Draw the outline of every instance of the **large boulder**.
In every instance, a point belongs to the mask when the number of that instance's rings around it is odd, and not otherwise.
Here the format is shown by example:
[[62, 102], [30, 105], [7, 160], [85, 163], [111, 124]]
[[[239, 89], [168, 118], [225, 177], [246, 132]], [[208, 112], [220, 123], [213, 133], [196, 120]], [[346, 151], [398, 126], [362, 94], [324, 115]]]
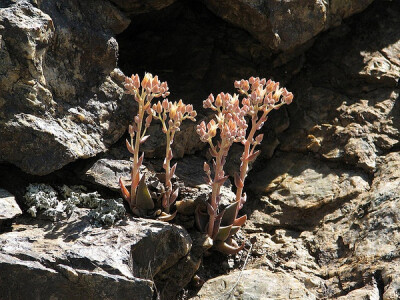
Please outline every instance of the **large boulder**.
[[19, 218], [12, 227], [12, 231], [0, 234], [0, 289], [5, 299], [29, 298], [33, 296], [37, 299], [62, 298], [75, 299], [92, 299], [96, 298], [119, 299], [125, 298], [136, 299], [153, 299], [154, 289], [154, 284], [151, 279], [159, 272], [166, 270], [178, 262], [189, 253], [192, 241], [186, 231], [182, 228], [157, 221], [134, 219], [129, 218], [116, 226], [107, 228], [95, 227], [91, 225], [88, 215], [88, 209], [76, 208], [69, 218], [53, 223], [47, 220], [27, 218]]
[[129, 20], [117, 9], [107, 1], [40, 1], [38, 6], [34, 2], [20, 0], [3, 5], [0, 11], [0, 88], [0, 160], [15, 164], [27, 173], [42, 175], [47, 174], [79, 158], [87, 158], [105, 150], [118, 139], [125, 131], [127, 119], [122, 112], [127, 109], [120, 106], [123, 93], [120, 83], [123, 74], [116, 69], [118, 46], [114, 36], [128, 26]]
[[274, 52], [280, 52], [291, 51], [306, 43], [322, 31], [326, 30], [331, 27], [339, 25], [344, 18], [359, 12], [366, 8], [374, 0], [328, 1], [311, 0], [303, 1], [297, 0], [291, 1], [269, 0], [252, 0], [248, 1], [240, 0], [236, 0], [232, 1], [228, 0], [202, 0], [216, 15], [233, 24], [246, 30], [262, 43], [266, 47], [270, 49]]

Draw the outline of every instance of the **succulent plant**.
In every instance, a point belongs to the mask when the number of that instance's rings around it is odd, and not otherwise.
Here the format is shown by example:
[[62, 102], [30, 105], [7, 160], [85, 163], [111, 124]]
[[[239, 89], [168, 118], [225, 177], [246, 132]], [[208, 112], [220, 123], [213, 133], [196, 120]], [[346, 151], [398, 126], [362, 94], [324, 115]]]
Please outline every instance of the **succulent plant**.
[[[151, 123], [153, 115], [151, 108], [151, 101], [155, 98], [166, 98], [169, 94], [169, 90], [167, 82], [159, 82], [158, 76], [154, 76], [150, 73], [146, 73], [141, 83], [138, 74], [126, 77], [124, 86], [126, 90], [125, 93], [133, 95], [134, 99], [138, 104], [138, 110], [137, 114], [134, 118], [133, 124], [129, 126], [130, 141], [126, 140], [126, 145], [129, 152], [133, 155], [132, 164], [130, 185], [130, 191], [126, 187], [121, 177], [119, 183], [123, 197], [128, 203], [133, 213], [138, 216], [147, 216], [150, 211], [154, 209], [154, 203], [146, 184], [144, 174], [140, 174], [140, 167], [143, 165], [144, 153], [139, 157], [139, 146], [150, 137], [145, 135], [147, 129]], [[151, 215], [155, 216], [157, 212], [151, 212]], [[148, 117], [144, 118], [146, 113]]]
[[[187, 119], [195, 121], [196, 113], [193, 109], [193, 106], [184, 104], [181, 100], [177, 102], [171, 102], [166, 98], [169, 94], [169, 89], [166, 82], [160, 82], [157, 76], [153, 77], [151, 73], [146, 73], [144, 78], [141, 83], [138, 75], [133, 75], [130, 77], [126, 77], [125, 82], [126, 93], [133, 95], [138, 104], [138, 112], [134, 119], [134, 124], [129, 126], [130, 141], [126, 140], [126, 145], [129, 151], [133, 156], [132, 160], [131, 185], [130, 191], [126, 188], [122, 178], [119, 182], [124, 199], [128, 202], [132, 211], [136, 216], [143, 217], [156, 217], [160, 220], [167, 221], [173, 219], [177, 212], [170, 214], [170, 207], [178, 197], [179, 189], [173, 189], [171, 180], [174, 175], [176, 168], [176, 164], [171, 167], [171, 161], [173, 157], [171, 146], [173, 144], [175, 133], [180, 130], [181, 123]], [[139, 157], [139, 146], [149, 138], [145, 134], [153, 118], [161, 121], [163, 131], [166, 135], [166, 146], [165, 159], [163, 165], [165, 172], [165, 188], [162, 197], [161, 209], [157, 209], [146, 184], [146, 179], [144, 174], [140, 174], [140, 168], [143, 164], [144, 154]], [[163, 101], [159, 101], [155, 104], [151, 105], [152, 99], [163, 97]], [[148, 115], [144, 121], [145, 112]], [[143, 129], [143, 121], [145, 122]]]
[[[237, 217], [239, 211], [246, 201], [246, 195], [243, 191], [245, 179], [247, 175], [249, 163], [253, 162], [261, 151], [255, 151], [255, 147], [264, 139], [262, 134], [255, 136], [256, 131], [262, 127], [270, 111], [278, 108], [285, 104], [290, 104], [293, 99], [293, 94], [279, 87], [279, 83], [252, 77], [248, 80], [235, 81], [235, 87], [245, 96], [240, 103], [238, 94], [233, 95], [221, 93], [215, 98], [212, 94], [203, 102], [203, 107], [212, 109], [216, 115], [207, 124], [203, 121], [198, 125], [197, 130], [201, 140], [209, 144], [210, 148], [210, 153], [213, 158], [213, 176], [209, 165], [204, 162], [204, 170], [207, 176], [207, 182], [213, 188], [210, 197], [203, 210], [199, 205], [196, 209], [196, 223], [199, 229], [207, 233], [213, 239], [215, 248], [224, 253], [233, 254], [243, 249], [244, 245], [238, 246], [232, 237], [246, 221], [247, 216]], [[220, 197], [220, 188], [229, 176], [225, 176], [223, 167], [230, 148], [235, 141], [244, 144], [244, 149], [241, 159], [240, 173], [235, 174], [234, 181], [237, 189], [236, 201], [221, 211], [219, 207]], [[251, 125], [248, 132], [248, 126], [246, 117], [250, 117]], [[214, 139], [220, 138], [215, 145]]]
[[153, 117], [161, 121], [162, 129], [166, 136], [166, 146], [165, 157], [163, 165], [165, 172], [165, 191], [162, 198], [162, 206], [164, 210], [164, 215], [159, 217], [166, 221], [172, 219], [176, 214], [176, 210], [174, 214], [170, 215], [170, 206], [174, 203], [178, 196], [179, 192], [179, 188], [173, 189], [171, 180], [174, 175], [177, 166], [176, 162], [171, 168], [171, 161], [173, 157], [171, 146], [174, 141], [175, 133], [180, 130], [181, 123], [187, 119], [194, 121], [197, 114], [192, 105], [186, 105], [180, 100], [177, 102], [171, 102], [165, 99], [161, 102], [159, 100], [157, 104], [153, 104], [152, 109]]

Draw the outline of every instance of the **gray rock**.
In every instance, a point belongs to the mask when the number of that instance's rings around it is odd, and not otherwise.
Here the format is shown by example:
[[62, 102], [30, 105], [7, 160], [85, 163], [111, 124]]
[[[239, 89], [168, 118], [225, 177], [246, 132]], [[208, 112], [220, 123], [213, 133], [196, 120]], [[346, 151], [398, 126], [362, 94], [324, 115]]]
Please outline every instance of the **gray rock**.
[[[295, 102], [289, 108], [289, 114], [297, 117], [291, 119], [291, 126], [281, 139], [280, 149], [285, 151], [316, 152], [329, 161], [342, 162], [362, 169], [372, 174], [375, 170], [378, 157], [399, 144], [398, 106], [396, 102], [399, 96], [397, 85], [400, 75], [397, 58], [400, 36], [392, 29], [399, 26], [395, 5], [385, 5], [376, 2], [373, 7], [348, 26], [343, 26], [320, 38], [310, 54], [316, 66], [304, 71], [294, 83]], [[382, 21], [378, 27], [369, 28], [368, 23]], [[385, 53], [385, 63], [380, 63], [382, 53]], [[354, 28], [366, 28], [358, 31]]]
[[[244, 270], [242, 274], [238, 271], [230, 274], [221, 276], [210, 280], [205, 283], [196, 296], [190, 299], [207, 299], [211, 300], [224, 299], [262, 300], [273, 299], [317, 299], [315, 295], [309, 292], [299, 281], [288, 274], [281, 272], [274, 273], [269, 271], [258, 269], [253, 269], [249, 270]], [[239, 275], [241, 280], [237, 281], [239, 277]]]
[[[317, 222], [318, 219], [316, 215], [319, 210], [323, 217], [325, 208], [353, 198], [369, 189], [368, 177], [364, 173], [332, 168], [317, 159], [299, 154], [284, 154], [282, 153], [274, 158], [264, 169], [254, 174], [253, 180], [249, 188], [254, 192], [262, 195], [261, 202], [265, 205], [263, 209], [257, 209], [250, 221], [256, 224], [264, 224], [261, 226], [287, 225], [306, 226], [312, 222]], [[307, 218], [307, 214], [314, 217]]]
[[22, 212], [19, 206], [16, 201], [15, 197], [7, 191], [3, 189], [0, 188], [0, 226], [1, 228], [2, 224], [22, 214]]
[[152, 281], [135, 278], [129, 279], [123, 276], [110, 274], [106, 272], [94, 270], [90, 271], [79, 269], [75, 269], [67, 265], [59, 264], [54, 267], [48, 267], [37, 261], [31, 261], [0, 253], [0, 263], [1, 269], [0, 274], [2, 293], [3, 299], [27, 299], [33, 297], [36, 299], [47, 299], [52, 298], [67, 299], [95, 299], [99, 298], [114, 299], [119, 299], [128, 298], [138, 300], [148, 300], [153, 299], [153, 285]]
[[120, 160], [104, 158], [96, 161], [88, 166], [84, 174], [80, 174], [83, 179], [88, 181], [108, 188], [113, 190], [120, 191], [119, 182], [119, 178], [129, 178], [131, 170], [132, 164], [129, 160]]
[[79, 158], [87, 158], [105, 150], [122, 136], [126, 128], [127, 118], [121, 107], [123, 90], [120, 86], [122, 75], [116, 67], [118, 47], [114, 35], [125, 29], [130, 22], [112, 5], [106, 1], [89, 1], [79, 4], [73, 0], [65, 2], [53, 1], [40, 1], [38, 9], [28, 1], [11, 2], [0, 10], [0, 55], [3, 59], [0, 64], [0, 84], [2, 92], [0, 99], [0, 134], [2, 138], [0, 142], [0, 159], [14, 164], [27, 173], [42, 175], [47, 174]]
[[300, 5], [300, 1], [288, 1], [284, 2], [275, 0], [251, 1], [244, 1], [240, 0], [228, 1], [203, 0], [204, 3], [216, 14], [225, 20], [248, 31], [266, 47], [275, 51], [290, 51], [304, 44], [321, 32], [331, 27], [339, 25], [343, 19], [351, 15], [359, 12], [366, 8], [373, 0], [353, 1], [332, 1], [328, 3], [312, 0], [310, 0]]
[[119, 299], [129, 297], [133, 299], [153, 299], [153, 284], [151, 280], [137, 278], [135, 271], [140, 266], [145, 266], [152, 276], [161, 270], [173, 266], [190, 251], [191, 240], [186, 231], [178, 227], [157, 221], [134, 219], [129, 219], [122, 224], [107, 229], [92, 227], [89, 221], [87, 209], [77, 208], [69, 219], [54, 223], [47, 221], [21, 218], [14, 224], [11, 232], [0, 234], [0, 288], [7, 299], [23, 298], [29, 294], [36, 295], [38, 299], [46, 299], [50, 296], [75, 299], [85, 297], [90, 299], [101, 297], [112, 299]]

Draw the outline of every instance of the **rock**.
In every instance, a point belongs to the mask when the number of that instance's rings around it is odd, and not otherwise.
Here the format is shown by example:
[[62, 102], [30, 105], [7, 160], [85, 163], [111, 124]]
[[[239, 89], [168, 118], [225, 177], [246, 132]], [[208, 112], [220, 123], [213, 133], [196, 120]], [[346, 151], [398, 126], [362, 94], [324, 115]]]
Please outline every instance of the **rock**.
[[128, 1], [118, 0], [111, 0], [114, 4], [118, 6], [119, 8], [130, 16], [133, 16], [139, 14], [151, 12], [155, 10], [160, 10], [170, 5], [176, 1], [177, 0], [153, 0], [144, 2], [139, 0]]
[[336, 298], [339, 300], [353, 300], [362, 299], [379, 300], [380, 298], [379, 290], [376, 282], [374, 282], [370, 285], [368, 285], [362, 288], [354, 290], [348, 293], [347, 295]]
[[0, 275], [2, 291], [8, 295], [3, 299], [29, 298], [33, 296], [37, 299], [60, 298], [80, 299], [81, 298], [91, 299], [98, 296], [110, 299], [120, 299], [129, 295], [133, 299], [153, 299], [153, 285], [151, 281], [134, 278], [135, 279], [128, 279], [123, 276], [109, 274], [101, 271], [90, 271], [79, 269], [74, 269], [67, 265], [58, 264], [54, 269], [45, 266], [37, 261], [29, 261], [0, 253], [0, 264], [1, 268]]
[[[7, 299], [24, 298], [28, 295], [36, 295], [37, 299], [54, 297], [65, 298], [91, 298], [95, 295], [111, 299], [118, 299], [125, 298], [127, 294], [133, 299], [153, 299], [153, 282], [146, 279], [139, 279], [132, 272], [138, 265], [152, 267], [150, 274], [154, 275], [159, 271], [174, 265], [190, 251], [191, 240], [186, 231], [178, 227], [162, 222], [130, 218], [116, 226], [107, 229], [90, 226], [87, 209], [77, 208], [70, 218], [56, 223], [28, 218], [19, 218], [12, 228], [11, 232], [1, 233], [0, 238], [0, 286], [3, 295], [7, 295]], [[136, 252], [141, 246], [147, 246], [141, 253]], [[154, 243], [163, 247], [156, 248]]]
[[[244, 270], [242, 274], [239, 272], [234, 272], [228, 275], [224, 275], [210, 280], [205, 283], [197, 295], [190, 299], [222, 299], [225, 297], [230, 297], [230, 299], [310, 299], [317, 299], [315, 295], [309, 292], [299, 281], [288, 274], [281, 272], [274, 273], [272, 272], [259, 269], [253, 269], [251, 270]], [[240, 277], [239, 281], [236, 280]]]
[[[340, 162], [363, 169], [371, 174], [375, 171], [378, 156], [397, 146], [399, 142], [399, 133], [398, 118], [399, 106], [395, 104], [399, 96], [397, 85], [400, 75], [396, 53], [398, 54], [400, 35], [391, 29], [399, 26], [397, 15], [398, 5], [386, 5], [376, 3], [364, 13], [345, 25], [333, 30], [316, 41], [315, 45], [309, 53], [308, 59], [316, 66], [304, 71], [294, 82], [292, 90], [296, 99], [292, 105], [288, 106], [289, 116], [297, 116], [291, 119], [291, 127], [280, 138], [280, 149], [286, 151], [314, 152], [331, 161]], [[385, 64], [376, 63], [372, 71], [370, 62], [380, 60], [382, 53], [386, 53]], [[369, 25], [372, 20], [383, 20], [379, 27]]]
[[399, 240], [398, 230], [400, 226], [398, 221], [399, 217], [398, 206], [400, 202], [400, 198], [397, 192], [400, 185], [400, 175], [399, 171], [400, 161], [400, 153], [394, 152], [385, 156], [377, 167], [377, 172], [372, 182], [371, 189], [325, 216], [316, 230], [313, 244], [317, 246], [316, 251], [317, 258], [326, 277], [331, 290], [331, 295], [340, 295], [345, 291], [350, 291], [359, 287], [361, 281], [376, 280], [379, 285], [383, 285], [389, 299], [396, 299], [395, 292], [398, 288], [398, 282], [391, 279], [398, 277], [399, 254], [397, 245]]
[[250, 222], [263, 226], [286, 225], [302, 227], [317, 221], [318, 210], [323, 215], [328, 207], [333, 206], [353, 198], [369, 189], [368, 177], [364, 173], [345, 170], [338, 168], [333, 168], [310, 156], [306, 156], [299, 154], [284, 154], [282, 153], [277, 155], [268, 163], [267, 167], [253, 175], [253, 179], [249, 188], [252, 192], [262, 194], [261, 203], [266, 206], [262, 209], [258, 208]]
[[243, 1], [239, 0], [231, 1], [227, 1], [203, 0], [209, 9], [226, 21], [246, 30], [262, 43], [266, 47], [270, 49], [274, 52], [287, 52], [299, 47], [309, 41], [319, 33], [331, 27], [339, 25], [343, 19], [351, 15], [359, 12], [366, 8], [373, 0], [353, 1], [333, 1], [329, 3], [325, 3], [320, 1], [310, 0], [300, 6], [298, 1], [288, 1], [284, 2], [275, 0], [251, 1]]
[[22, 212], [19, 206], [16, 201], [14, 196], [7, 191], [3, 189], [0, 188], [0, 227], [1, 229], [2, 225], [8, 222], [14, 218], [22, 214]]
[[107, 188], [118, 191], [120, 190], [119, 183], [119, 178], [129, 178], [132, 164], [129, 160], [118, 160], [106, 158], [102, 158], [89, 165], [84, 173], [85, 174], [80, 174], [81, 178], [88, 181]]
[[155, 278], [156, 285], [159, 290], [159, 293], [162, 299], [175, 299], [177, 292], [181, 291], [192, 279], [199, 268], [202, 262], [204, 252], [212, 246], [211, 238], [204, 234], [197, 232], [192, 232], [191, 236], [193, 240], [193, 244], [189, 254], [180, 260], [178, 263], [166, 270], [157, 274]]
[[65, 2], [53, 1], [40, 1], [39, 8], [27, 1], [11, 2], [0, 11], [0, 55], [3, 59], [0, 65], [0, 84], [2, 92], [0, 99], [0, 134], [2, 138], [0, 142], [0, 160], [15, 164], [27, 173], [41, 175], [47, 174], [79, 158], [87, 158], [104, 151], [122, 136], [126, 128], [127, 120], [126, 111], [129, 107], [122, 108], [123, 90], [121, 86], [122, 73], [116, 68], [118, 48], [114, 35], [125, 29], [130, 22], [115, 7], [106, 1], [91, 1], [80, 4], [73, 0]]

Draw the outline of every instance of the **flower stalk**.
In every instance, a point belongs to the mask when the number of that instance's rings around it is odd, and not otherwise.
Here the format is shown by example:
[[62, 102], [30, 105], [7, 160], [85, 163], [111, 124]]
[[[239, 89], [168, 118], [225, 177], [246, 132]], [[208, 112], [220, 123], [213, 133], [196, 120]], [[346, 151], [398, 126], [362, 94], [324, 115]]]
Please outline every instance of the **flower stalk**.
[[172, 182], [171, 180], [174, 175], [177, 166], [176, 162], [171, 168], [171, 162], [173, 155], [171, 147], [174, 141], [175, 133], [180, 130], [181, 123], [187, 119], [194, 121], [197, 114], [192, 105], [186, 105], [180, 100], [177, 102], [171, 102], [165, 99], [152, 106], [152, 114], [154, 118], [160, 120], [162, 126], [162, 130], [166, 136], [166, 146], [165, 157], [163, 165], [165, 172], [165, 192], [162, 199], [162, 205], [166, 213], [169, 213], [171, 204], [173, 204], [177, 197], [180, 189], [173, 190]]
[[237, 207], [236, 216], [246, 200], [246, 196], [243, 192], [244, 182], [247, 175], [250, 163], [255, 161], [260, 152], [259, 150], [255, 151], [256, 146], [262, 142], [264, 134], [260, 134], [255, 137], [256, 132], [262, 128], [266, 120], [268, 115], [272, 110], [276, 110], [285, 104], [290, 104], [293, 99], [293, 94], [287, 91], [286, 88], [280, 88], [280, 83], [269, 80], [252, 77], [248, 80], [235, 81], [234, 85], [244, 97], [242, 100], [242, 109], [247, 116], [251, 118], [251, 128], [245, 139], [243, 139], [244, 149], [241, 159], [240, 173], [235, 175], [235, 185], [237, 189], [236, 194], [236, 201], [239, 205]]
[[[140, 175], [140, 166], [142, 165], [144, 157], [144, 152], [140, 157], [139, 154], [140, 145], [146, 141], [149, 136], [146, 136], [146, 131], [151, 123], [153, 115], [150, 108], [152, 99], [161, 97], [166, 98], [169, 94], [167, 82], [161, 82], [158, 80], [158, 76], [154, 76], [150, 73], [146, 73], [142, 82], [137, 74], [130, 77], [125, 77], [125, 81], [124, 85], [125, 89], [125, 93], [133, 96], [138, 105], [138, 110], [137, 114], [134, 118], [133, 124], [129, 126], [130, 141], [126, 140], [126, 145], [128, 150], [133, 156], [132, 160], [131, 179], [131, 187], [129, 192], [120, 178], [119, 182], [124, 199], [128, 202], [132, 211], [135, 212], [138, 206], [137, 191], [141, 181], [145, 179]], [[149, 193], [145, 193], [147, 198], [150, 198], [146, 195]], [[145, 113], [148, 116], [145, 118]]]

